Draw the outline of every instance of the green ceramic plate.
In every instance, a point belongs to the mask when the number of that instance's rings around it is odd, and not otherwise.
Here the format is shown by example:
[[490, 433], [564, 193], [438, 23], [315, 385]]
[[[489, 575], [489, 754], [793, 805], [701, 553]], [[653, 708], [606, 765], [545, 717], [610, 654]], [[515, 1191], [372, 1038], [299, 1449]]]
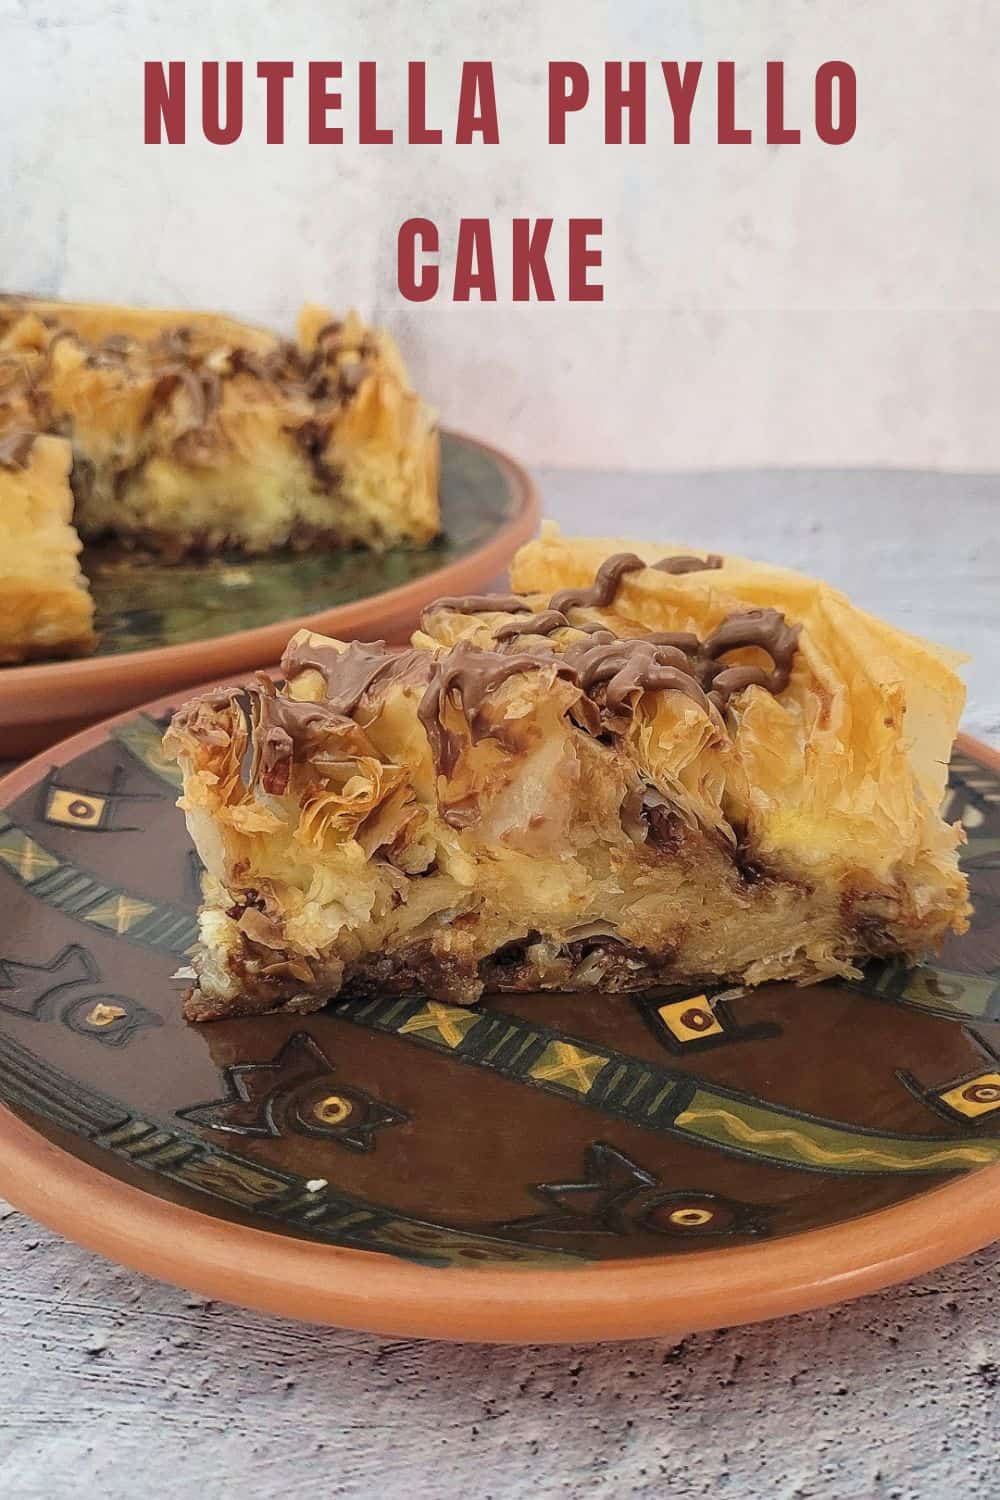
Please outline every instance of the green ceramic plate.
[[185, 1025], [179, 1010], [199, 891], [199, 866], [177, 808], [176, 769], [161, 760], [160, 737], [169, 701], [88, 731], [10, 776], [0, 792], [0, 1096], [0, 1191], [83, 1242], [197, 1289], [285, 1312], [393, 1331], [499, 1338], [569, 1338], [674, 1331], [785, 1311], [858, 1292], [960, 1254], [1000, 1233], [1000, 775], [988, 751], [964, 741], [953, 761], [948, 816], [964, 820], [976, 920], [933, 966], [874, 966], [860, 983], [732, 991], [711, 1009], [704, 994], [501, 996], [475, 1009], [398, 997], [337, 1004], [320, 1014]]
[[310, 552], [252, 559], [215, 559], [170, 565], [116, 558], [99, 548], [87, 549], [83, 562], [95, 597], [99, 655], [105, 656], [207, 640], [323, 612], [426, 579], [480, 551], [511, 520], [513, 498], [506, 470], [487, 449], [444, 433], [442, 440], [441, 498], [443, 535], [425, 551], [397, 548], [381, 554], [362, 552]]

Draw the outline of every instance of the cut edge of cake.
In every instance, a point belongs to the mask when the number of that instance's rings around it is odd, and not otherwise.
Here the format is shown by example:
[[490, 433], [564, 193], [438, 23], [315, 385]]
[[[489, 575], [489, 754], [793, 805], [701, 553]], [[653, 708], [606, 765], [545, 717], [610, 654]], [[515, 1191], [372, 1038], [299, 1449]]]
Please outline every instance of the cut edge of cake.
[[69, 481], [72, 454], [69, 443], [58, 437], [17, 431], [0, 440], [0, 530], [4, 536], [0, 554], [0, 665], [86, 654], [94, 649], [93, 602], [79, 562], [81, 542], [72, 524], [73, 499]]

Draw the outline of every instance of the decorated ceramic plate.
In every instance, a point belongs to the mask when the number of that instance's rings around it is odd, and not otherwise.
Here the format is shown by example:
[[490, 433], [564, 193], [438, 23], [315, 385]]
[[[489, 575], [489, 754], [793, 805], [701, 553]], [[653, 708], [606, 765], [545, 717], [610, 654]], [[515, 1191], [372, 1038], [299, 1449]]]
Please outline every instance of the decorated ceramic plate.
[[0, 743], [3, 756], [25, 755], [60, 738], [81, 725], [162, 692], [275, 661], [293, 630], [304, 623], [333, 635], [405, 639], [423, 606], [437, 596], [474, 591], [495, 579], [538, 524], [538, 497], [526, 472], [506, 456], [473, 440], [445, 432], [442, 436], [441, 500], [443, 529], [441, 538], [427, 550], [290, 554], [254, 559], [211, 559], [168, 565], [90, 548], [84, 563], [95, 598], [100, 647], [94, 657], [0, 669]]
[[532, 1342], [670, 1334], [784, 1314], [869, 1291], [962, 1255], [1000, 1236], [1000, 757], [965, 739], [952, 763], [948, 816], [964, 820], [976, 920], [934, 965], [872, 967], [860, 983], [734, 991], [710, 1007], [705, 993], [496, 997], [477, 1009], [390, 997], [335, 1004], [321, 1014], [187, 1025], [179, 1017], [187, 950], [194, 939], [200, 868], [176, 806], [176, 771], [160, 757], [160, 732], [171, 705], [167, 699], [82, 733], [8, 777], [0, 799], [0, 1192], [43, 1222], [122, 1262], [212, 1296], [295, 1316], [397, 1334]]

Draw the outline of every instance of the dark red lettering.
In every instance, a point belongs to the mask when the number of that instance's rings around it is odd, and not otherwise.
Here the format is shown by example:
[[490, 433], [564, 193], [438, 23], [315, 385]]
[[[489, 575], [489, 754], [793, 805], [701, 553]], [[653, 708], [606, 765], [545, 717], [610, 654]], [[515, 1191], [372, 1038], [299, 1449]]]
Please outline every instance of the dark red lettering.
[[661, 65], [674, 119], [674, 144], [690, 144], [691, 139], [690, 128], [691, 113], [702, 67], [701, 61], [687, 62], [682, 71], [675, 61], [664, 61]]
[[361, 61], [358, 66], [359, 80], [359, 144], [385, 144], [392, 143], [394, 137], [392, 128], [377, 126], [377, 64], [372, 61]]
[[397, 285], [402, 296], [411, 302], [425, 302], [433, 299], [438, 290], [440, 275], [437, 265], [425, 262], [418, 269], [417, 262], [418, 249], [423, 255], [436, 254], [439, 249], [439, 237], [436, 225], [427, 218], [413, 218], [404, 221], [399, 230], [397, 241]]
[[480, 301], [496, 302], [496, 286], [489, 219], [460, 219], [456, 256], [453, 295], [454, 302], [469, 301], [471, 292], [478, 291]]
[[512, 252], [513, 266], [513, 301], [518, 302], [530, 302], [533, 285], [536, 300], [543, 302], [555, 301], [555, 297], [546, 262], [547, 247], [553, 224], [552, 218], [543, 218], [533, 221], [526, 218], [514, 218], [513, 223]]
[[718, 144], [750, 144], [752, 139], [751, 129], [738, 129], [735, 123], [735, 64], [731, 61], [719, 61], [718, 66]]
[[589, 78], [586, 68], [578, 62], [549, 62], [548, 82], [549, 144], [566, 144], [566, 117], [569, 112], [583, 109], [589, 96]]
[[768, 61], [766, 65], [766, 140], [768, 144], [792, 144], [801, 142], [801, 132], [795, 128], [786, 128], [784, 121], [784, 64], [780, 61]]
[[500, 136], [492, 64], [488, 62], [464, 62], [462, 68], [462, 74], [456, 124], [456, 144], [471, 144], [473, 133], [479, 133], [484, 144], [499, 145]]
[[603, 234], [603, 220], [599, 218], [584, 219], [570, 219], [568, 240], [569, 284], [569, 302], [603, 301], [604, 293], [603, 284], [589, 282], [587, 272], [592, 267], [600, 267], [602, 263], [601, 248], [589, 246], [590, 237]]
[[408, 66], [408, 140], [410, 144], [440, 144], [443, 138], [442, 131], [438, 128], [428, 128], [426, 121], [426, 64], [421, 61], [409, 61]]
[[284, 144], [284, 88], [286, 80], [293, 76], [294, 66], [291, 61], [259, 61], [257, 67], [257, 76], [265, 80], [266, 92], [265, 98], [266, 110], [266, 143], [271, 144]]
[[641, 60], [628, 63], [628, 86], [624, 84], [622, 62], [605, 62], [605, 143], [610, 144], [623, 144], [623, 116], [628, 113], [628, 144], [646, 144], [646, 78], [645, 65]]
[[309, 64], [308, 115], [309, 144], [340, 144], [343, 140], [343, 127], [329, 125], [327, 121], [328, 111], [341, 109], [341, 93], [329, 90], [328, 83], [332, 80], [339, 80], [342, 75], [342, 64], [338, 61], [314, 61]]
[[[829, 61], [822, 64], [817, 71], [815, 86], [815, 109], [817, 134], [826, 144], [837, 145], [848, 143], [855, 133], [857, 121], [857, 79], [853, 67], [842, 61]], [[839, 99], [838, 122], [834, 123], [834, 84], [838, 86]]]
[[181, 144], [185, 142], [185, 63], [181, 61], [170, 61], [165, 74], [163, 63], [156, 61], [146, 61], [144, 65], [144, 143], [160, 145], [164, 128], [168, 144]]
[[215, 145], [230, 145], [240, 138], [243, 125], [243, 64], [238, 61], [230, 61], [225, 64], [226, 76], [226, 116], [224, 124], [221, 115], [220, 84], [220, 64], [214, 61], [205, 61], [202, 66], [202, 112], [203, 132], [206, 140]]

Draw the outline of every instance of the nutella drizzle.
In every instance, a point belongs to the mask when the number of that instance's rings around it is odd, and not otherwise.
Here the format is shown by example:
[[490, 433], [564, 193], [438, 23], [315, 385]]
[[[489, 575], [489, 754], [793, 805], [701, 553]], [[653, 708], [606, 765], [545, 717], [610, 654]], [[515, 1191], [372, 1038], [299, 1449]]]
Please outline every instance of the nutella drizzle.
[[[417, 713], [427, 737], [437, 775], [451, 776], [466, 743], [492, 736], [504, 743], [504, 724], [489, 723], [485, 711], [496, 689], [516, 674], [546, 670], [580, 690], [580, 700], [569, 709], [574, 721], [590, 733], [621, 732], [642, 692], [678, 691], [710, 715], [724, 711], [732, 696], [751, 684], [779, 694], [789, 683], [800, 631], [776, 609], [752, 608], [729, 615], [702, 641], [692, 632], [651, 632], [642, 636], [620, 637], [598, 622], [573, 623], [568, 612], [580, 608], [610, 608], [623, 578], [647, 565], [627, 552], [605, 560], [590, 588], [560, 590], [540, 612], [519, 595], [478, 595], [437, 600], [424, 614], [446, 609], [465, 614], [500, 613], [520, 615], [496, 630], [496, 650], [482, 649], [467, 639], [437, 651], [352, 642], [343, 650], [308, 635], [289, 644], [281, 666], [288, 679], [310, 669], [322, 675], [327, 697], [319, 704], [278, 695], [270, 678], [249, 689], [253, 758], [249, 779], [276, 796], [287, 790], [295, 754], [320, 755], [330, 736], [359, 728], [353, 716], [362, 708], [377, 712], [393, 685], [420, 689]], [[673, 556], [653, 565], [658, 571], [679, 574], [720, 567], [723, 559], [711, 554], [705, 559]], [[748, 649], [765, 652], [772, 666], [727, 664], [729, 653]], [[565, 628], [579, 635], [561, 650], [548, 638]], [[464, 827], [465, 813], [459, 808], [444, 811], [445, 820]], [[216, 707], [234, 692], [230, 690], [211, 700]], [[455, 724], [456, 713], [464, 723], [464, 731]]]
[[381, 692], [391, 684], [405, 681], [419, 685], [425, 684], [434, 667], [434, 659], [431, 653], [415, 649], [389, 648], [384, 641], [372, 643], [351, 642], [343, 651], [312, 638], [290, 642], [282, 658], [281, 669], [288, 678], [310, 668], [323, 676], [329, 705], [342, 716], [351, 716], [377, 683]]
[[499, 628], [495, 633], [496, 640], [501, 643], [525, 635], [548, 636], [558, 629], [569, 627], [569, 621], [563, 613], [557, 610], [549, 609], [523, 619], [511, 621]]
[[258, 674], [256, 683], [245, 690], [250, 703], [252, 758], [245, 780], [251, 786], [258, 782], [266, 793], [279, 796], [287, 792], [296, 755], [303, 759], [321, 763], [324, 753], [329, 753], [333, 736], [340, 739], [350, 751], [350, 739], [359, 737], [359, 728], [353, 719], [329, 702], [316, 703], [295, 699], [279, 694], [273, 681], [264, 674]]
[[[560, 590], [550, 599], [550, 608], [565, 613], [568, 609], [577, 607], [606, 608], [612, 606], [623, 578], [629, 574], [644, 569], [647, 565], [635, 553], [620, 553], [609, 557], [599, 568], [593, 584], [587, 588]], [[650, 566], [655, 570], [673, 574], [684, 574], [696, 571], [719, 569], [722, 565], [722, 557], [710, 553], [705, 559], [681, 555], [665, 558]]]
[[636, 554], [620, 553], [608, 558], [600, 565], [593, 584], [587, 587], [557, 591], [550, 599], [550, 608], [565, 613], [569, 608], [584, 607], [608, 608], [613, 604], [621, 581], [627, 574], [643, 569], [646, 565]]
[[617, 639], [595, 644], [586, 641], [567, 649], [564, 655], [572, 667], [580, 687], [590, 697], [597, 688], [604, 687], [604, 701], [611, 712], [619, 712], [626, 707], [631, 695], [646, 690], [673, 689], [681, 692], [697, 703], [705, 712], [709, 712], [709, 703], [687, 657], [675, 647], [651, 643], [643, 638]]
[[697, 571], [721, 569], [724, 560], [717, 554], [708, 554], [705, 559], [692, 556], [678, 555], [663, 559], [651, 566], [656, 570], [673, 575], [682, 575]]
[[[776, 695], [788, 685], [801, 627], [788, 625], [781, 613], [773, 608], [759, 608], [740, 612], [728, 617], [704, 640], [700, 654], [713, 664], [705, 670], [710, 679], [713, 695], [721, 695], [725, 701], [734, 693], [751, 684], [763, 686]], [[773, 667], [770, 673], [759, 667], [741, 666], [727, 667], [716, 659], [731, 651], [750, 647], [761, 649], [771, 657]]]
[[425, 607], [421, 614], [420, 622], [422, 630], [427, 628], [427, 622], [434, 613], [445, 610], [467, 615], [482, 613], [532, 613], [532, 607], [525, 599], [515, 593], [502, 594], [441, 597]]
[[482, 713], [492, 691], [513, 675], [549, 666], [559, 675], [572, 678], [576, 675], [570, 662], [551, 651], [515, 655], [481, 650], [468, 642], [459, 642], [438, 660], [418, 707], [418, 717], [426, 732], [438, 774], [449, 776], [456, 765], [462, 746], [462, 737], [455, 734], [445, 722], [448, 705], [453, 704], [461, 710], [473, 743], [483, 736]]
[[525, 635], [549, 636], [560, 628], [570, 628], [585, 634], [596, 635], [612, 640], [616, 638], [606, 626], [598, 622], [583, 622], [571, 623], [565, 614], [557, 610], [549, 609], [522, 620], [512, 621], [500, 627], [495, 633], [495, 639], [501, 643]]

